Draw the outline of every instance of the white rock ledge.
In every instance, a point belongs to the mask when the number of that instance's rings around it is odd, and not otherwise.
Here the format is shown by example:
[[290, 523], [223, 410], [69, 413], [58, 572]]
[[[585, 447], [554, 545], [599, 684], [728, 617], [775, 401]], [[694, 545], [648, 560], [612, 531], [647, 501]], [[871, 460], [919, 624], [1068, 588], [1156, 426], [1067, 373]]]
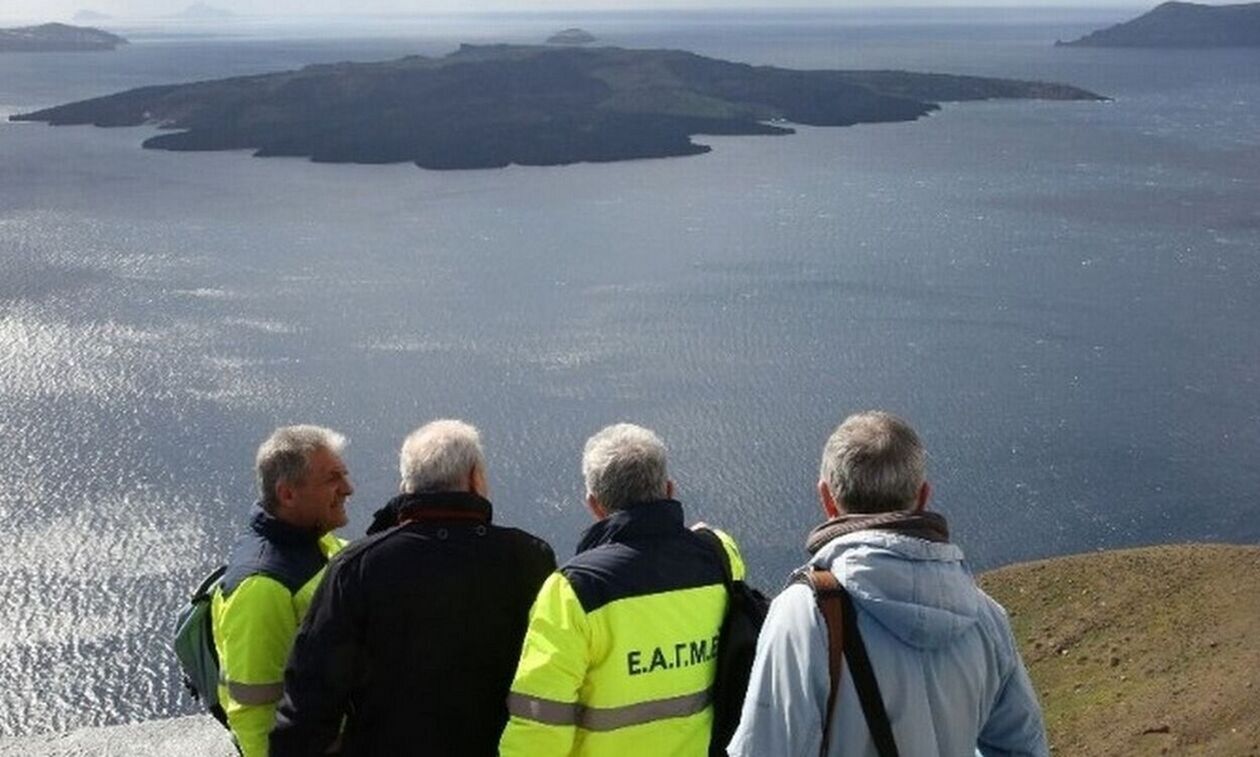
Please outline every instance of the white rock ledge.
[[208, 715], [175, 718], [123, 725], [81, 729], [69, 733], [0, 739], [0, 757], [235, 757], [236, 753], [225, 730]]

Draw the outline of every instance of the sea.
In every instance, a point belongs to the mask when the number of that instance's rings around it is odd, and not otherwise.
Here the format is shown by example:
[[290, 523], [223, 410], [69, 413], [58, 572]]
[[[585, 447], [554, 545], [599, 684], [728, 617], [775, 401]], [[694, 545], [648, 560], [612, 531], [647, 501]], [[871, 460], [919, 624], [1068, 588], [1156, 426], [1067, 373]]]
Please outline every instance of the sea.
[[713, 151], [689, 158], [450, 172], [253, 158], [248, 152], [180, 153], [141, 150], [152, 129], [0, 124], [0, 738], [193, 713], [168, 647], [175, 615], [198, 578], [224, 557], [256, 497], [251, 467], [255, 446], [277, 425], [309, 421], [344, 431], [355, 489], [348, 538], [397, 490], [397, 447], [408, 431], [435, 417], [465, 418], [483, 431], [496, 520], [541, 534], [566, 558], [587, 524], [578, 456], [587, 435], [623, 419], [652, 427], [668, 442], [672, 475], [689, 518], [729, 529], [746, 554], [753, 582], [773, 593], [805, 557], [804, 534], [822, 518], [814, 491], [822, 442], [847, 413], [881, 407], [910, 419], [927, 445], [934, 500], [975, 570], [1064, 554], [1169, 542], [1260, 542], [1260, 50], [1098, 50], [1052, 45], [1135, 15], [1134, 8], [578, 13], [286, 20], [252, 18], [176, 27], [162, 21], [116, 26], [133, 44], [112, 53], [0, 55], [0, 116], [142, 86], [281, 70], [325, 62], [448, 54], [462, 42], [538, 42], [557, 29], [580, 25], [611, 46], [684, 49], [719, 58], [787, 67], [896, 69], [1063, 81], [1113, 98], [1107, 102], [1001, 101], [953, 104], [915, 123], [801, 129], [782, 137], [696, 137]]

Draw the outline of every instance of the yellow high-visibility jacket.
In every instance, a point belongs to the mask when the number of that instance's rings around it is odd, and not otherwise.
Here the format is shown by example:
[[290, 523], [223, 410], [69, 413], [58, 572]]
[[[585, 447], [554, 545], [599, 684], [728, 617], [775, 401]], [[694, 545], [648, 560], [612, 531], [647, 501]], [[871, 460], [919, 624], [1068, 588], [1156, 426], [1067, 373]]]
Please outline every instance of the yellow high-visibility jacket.
[[[685, 528], [681, 504], [670, 499], [633, 506], [596, 523], [579, 542], [579, 554], [546, 580], [532, 609], [521, 658], [509, 695], [510, 720], [500, 742], [500, 756], [509, 757], [672, 755], [706, 756], [712, 722], [711, 690], [715, 674], [720, 629], [727, 602], [721, 557], [709, 540]], [[735, 579], [743, 579], [745, 568], [734, 541], [718, 531]]]
[[220, 588], [212, 598], [211, 612], [213, 635], [220, 666], [219, 696], [233, 734], [244, 757], [267, 757], [268, 735], [274, 723], [276, 706], [283, 692], [283, 671], [298, 628], [330, 558], [346, 544], [332, 533], [321, 536], [288, 525], [256, 507], [246, 536], [235, 546]]

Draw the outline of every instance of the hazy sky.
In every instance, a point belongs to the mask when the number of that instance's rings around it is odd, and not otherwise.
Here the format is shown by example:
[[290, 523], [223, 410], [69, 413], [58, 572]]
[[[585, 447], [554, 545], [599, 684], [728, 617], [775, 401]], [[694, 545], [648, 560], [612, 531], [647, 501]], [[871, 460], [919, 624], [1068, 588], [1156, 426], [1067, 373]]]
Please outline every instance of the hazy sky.
[[[208, 4], [242, 14], [257, 15], [352, 15], [378, 13], [413, 13], [463, 11], [519, 11], [593, 9], [615, 10], [636, 7], [671, 8], [757, 8], [798, 7], [825, 8], [911, 6], [986, 6], [1027, 7], [1082, 6], [1139, 7], [1154, 6], [1159, 0], [1109, 0], [1100, 3], [1096, 0], [905, 0], [893, 3], [882, 3], [876, 0], [717, 0], [206, 0]], [[191, 4], [194, 0], [0, 0], [0, 18], [36, 20], [67, 20], [78, 10], [89, 9], [121, 17], [149, 17], [173, 14]]]

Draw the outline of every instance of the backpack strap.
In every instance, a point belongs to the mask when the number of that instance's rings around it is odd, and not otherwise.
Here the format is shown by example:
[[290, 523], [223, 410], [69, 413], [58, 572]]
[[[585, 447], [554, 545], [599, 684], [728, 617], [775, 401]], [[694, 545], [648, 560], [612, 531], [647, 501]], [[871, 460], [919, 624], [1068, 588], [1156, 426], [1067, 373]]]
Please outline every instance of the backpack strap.
[[225, 563], [219, 565], [210, 573], [206, 575], [202, 581], [194, 591], [189, 601], [194, 604], [198, 602], [210, 599], [214, 590], [220, 582], [227, 570], [228, 565]]
[[829, 570], [812, 566], [802, 574], [804, 579], [813, 589], [816, 603], [825, 620], [828, 636], [829, 691], [823, 720], [820, 757], [826, 757], [829, 749], [830, 728], [837, 699], [842, 672], [844, 649], [844, 634], [842, 608], [839, 598], [842, 589], [835, 575]]
[[723, 573], [723, 582], [729, 594], [735, 581], [729, 555], [721, 538], [710, 528], [702, 527], [694, 529], [694, 533], [701, 537], [710, 544], [713, 549], [717, 552]]
[[830, 684], [827, 708], [824, 717], [820, 757], [826, 757], [829, 747], [830, 727], [838, 695], [844, 657], [848, 657], [851, 673], [866, 722], [879, 757], [900, 757], [892, 732], [890, 723], [870, 660], [857, 623], [857, 613], [850, 596], [831, 571], [812, 566], [798, 574], [814, 591], [816, 603], [826, 622], [828, 634], [828, 661]]

